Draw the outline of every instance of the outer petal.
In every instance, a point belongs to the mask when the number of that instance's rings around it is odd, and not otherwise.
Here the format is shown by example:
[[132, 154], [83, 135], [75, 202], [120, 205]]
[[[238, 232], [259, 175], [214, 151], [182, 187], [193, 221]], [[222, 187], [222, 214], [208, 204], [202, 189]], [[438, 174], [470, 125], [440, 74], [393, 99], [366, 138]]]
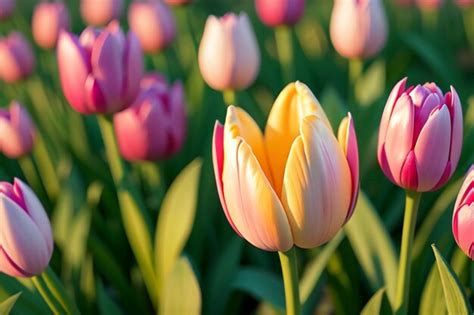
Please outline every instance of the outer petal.
[[453, 229], [455, 236], [456, 241], [459, 246], [467, 256], [474, 260], [474, 233], [473, 235], [474, 227], [474, 202], [473, 204], [464, 206], [455, 213], [453, 219]]
[[[474, 191], [474, 163], [470, 168], [460, 189], [460, 191], [457, 197], [454, 209], [459, 209], [460, 207], [466, 203], [466, 199], [468, 194], [470, 191]], [[474, 199], [471, 201], [474, 202]]]
[[87, 79], [84, 86], [84, 95], [86, 106], [85, 108], [77, 109], [80, 112], [84, 114], [101, 113], [106, 113], [108, 109], [104, 93], [99, 81], [91, 74], [90, 74]]
[[414, 190], [418, 190], [419, 184], [417, 168], [417, 164], [416, 157], [413, 151], [410, 151], [401, 170], [400, 181], [399, 185], [406, 189]]
[[364, 51], [365, 37], [366, 36], [363, 23], [360, 17], [357, 1], [337, 0], [334, 4], [330, 22], [330, 37], [332, 43], [339, 54], [347, 58], [362, 57]]
[[463, 116], [461, 104], [459, 97], [455, 89], [451, 85], [451, 104], [447, 104], [450, 108], [451, 116], [452, 129], [451, 140], [451, 150], [449, 160], [452, 162], [451, 175], [453, 174], [457, 166], [460, 156], [462, 147], [463, 135]]
[[351, 173], [345, 156], [332, 132], [321, 120], [314, 116], [309, 116], [303, 119], [301, 126], [301, 136], [296, 139], [292, 146], [285, 171], [284, 183], [282, 195], [282, 201], [287, 212], [293, 234], [295, 244], [304, 248], [311, 248], [321, 245], [333, 237], [342, 226], [347, 218], [351, 200]]
[[418, 178], [418, 191], [427, 191], [431, 189], [437, 184], [444, 172], [449, 156], [449, 152], [451, 137], [451, 124], [449, 111], [446, 105], [439, 109], [436, 108], [421, 131], [414, 150], [417, 162]]

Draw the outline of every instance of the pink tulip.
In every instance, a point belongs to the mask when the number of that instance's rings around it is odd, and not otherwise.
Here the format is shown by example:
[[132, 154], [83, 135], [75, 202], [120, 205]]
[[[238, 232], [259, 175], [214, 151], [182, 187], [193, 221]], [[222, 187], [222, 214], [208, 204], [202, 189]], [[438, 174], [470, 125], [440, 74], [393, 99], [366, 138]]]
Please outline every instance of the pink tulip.
[[431, 10], [439, 8], [442, 5], [443, 1], [444, 0], [416, 0], [417, 6], [423, 9], [426, 9]]
[[69, 30], [70, 24], [70, 18], [66, 7], [62, 2], [52, 3], [42, 2], [37, 5], [34, 11], [32, 22], [32, 28], [33, 36], [37, 44], [42, 47], [48, 49], [55, 47], [61, 30]]
[[474, 0], [456, 0], [456, 4], [460, 7], [467, 7], [474, 6]]
[[204, 31], [199, 48], [199, 64], [202, 76], [209, 86], [217, 90], [234, 89], [245, 89], [253, 83], [259, 71], [260, 65], [260, 54], [256, 38], [249, 20], [245, 13], [241, 13], [237, 15], [230, 13], [220, 18], [211, 15], [206, 22]]
[[167, 158], [179, 151], [185, 139], [186, 127], [185, 101], [183, 88], [181, 83], [177, 82], [169, 87], [164, 78], [157, 74], [148, 74], [141, 80], [141, 92], [133, 105], [129, 108], [115, 115], [114, 120], [115, 131], [121, 154], [126, 159], [130, 161], [136, 161], [145, 160], [152, 161]]
[[180, 6], [189, 4], [193, 2], [192, 0], [165, 0], [165, 4], [166, 3], [169, 5], [176, 6]]
[[11, 83], [16, 82], [25, 78], [30, 75], [34, 68], [35, 64], [34, 54], [30, 45], [23, 35], [18, 32], [12, 32], [6, 37], [0, 39], [0, 79], [6, 82]]
[[131, 31], [125, 36], [115, 20], [104, 29], [95, 29], [91, 27], [86, 28], [79, 37], [67, 32], [61, 32], [58, 43], [57, 52], [61, 84], [65, 96], [74, 109], [81, 113], [87, 114], [96, 113], [115, 113], [131, 105], [135, 99], [139, 90], [140, 80], [143, 74], [143, 56], [138, 40]]
[[0, 139], [0, 152], [1, 152], [10, 158], [18, 158], [29, 153], [33, 149], [35, 137], [35, 128], [34, 124], [25, 108], [17, 102], [13, 101], [8, 109], [0, 109], [0, 133], [2, 136]]
[[335, 0], [330, 23], [330, 34], [331, 40], [337, 52], [344, 57], [349, 58], [368, 58], [374, 56], [382, 50], [386, 42], [387, 34], [387, 22], [383, 6], [380, 0]]
[[442, 92], [435, 83], [406, 87], [406, 77], [395, 86], [390, 95], [384, 110], [380, 126], [378, 144], [378, 161], [384, 173], [393, 183], [406, 189], [420, 192], [436, 190], [447, 182], [455, 170], [461, 153], [463, 130], [463, 122], [461, 104], [457, 93], [454, 88], [443, 96]]
[[455, 204], [453, 216], [453, 231], [454, 237], [458, 245], [467, 256], [474, 260], [474, 166], [473, 164], [468, 172], [464, 182], [462, 185]]
[[164, 3], [160, 1], [154, 1], [144, 2], [136, 1], [131, 4], [129, 10], [128, 19], [131, 30], [136, 34], [144, 51], [147, 53], [156, 53], [163, 50], [165, 48], [173, 41], [176, 35], [176, 28], [174, 16], [169, 7]]
[[124, 4], [123, 0], [81, 0], [80, 11], [83, 19], [88, 25], [102, 26], [107, 24], [113, 20], [120, 18], [123, 10]]
[[0, 20], [3, 20], [10, 17], [12, 14], [15, 8], [15, 0], [0, 0]]
[[50, 223], [46, 213], [40, 202], [31, 188], [19, 179], [15, 179], [13, 185], [7, 182], [0, 182], [0, 271], [14, 277], [30, 277], [41, 274], [43, 270], [47, 267], [51, 258], [53, 250], [53, 244], [52, 233]]
[[255, 0], [255, 5], [257, 13], [259, 17], [265, 25], [270, 27], [274, 27], [282, 25], [293, 25], [297, 23], [302, 17], [304, 12], [305, 2], [304, 0]]

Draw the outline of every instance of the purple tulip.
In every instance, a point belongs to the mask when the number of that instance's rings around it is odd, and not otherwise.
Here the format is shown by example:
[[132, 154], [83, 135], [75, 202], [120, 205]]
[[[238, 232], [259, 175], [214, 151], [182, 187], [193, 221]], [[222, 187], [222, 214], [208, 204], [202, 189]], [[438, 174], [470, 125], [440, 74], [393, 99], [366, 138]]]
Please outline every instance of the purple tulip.
[[0, 0], [0, 20], [3, 20], [9, 18], [12, 14], [15, 8], [15, 0]]
[[27, 111], [22, 105], [15, 101], [13, 101], [8, 109], [0, 109], [0, 133], [2, 136], [0, 142], [0, 152], [1, 152], [10, 158], [18, 158], [27, 154], [30, 153], [33, 148], [35, 140], [35, 126]]
[[35, 58], [31, 46], [22, 34], [18, 32], [12, 32], [6, 37], [0, 39], [0, 79], [8, 83], [16, 82], [25, 78], [30, 75], [34, 68], [35, 64]]

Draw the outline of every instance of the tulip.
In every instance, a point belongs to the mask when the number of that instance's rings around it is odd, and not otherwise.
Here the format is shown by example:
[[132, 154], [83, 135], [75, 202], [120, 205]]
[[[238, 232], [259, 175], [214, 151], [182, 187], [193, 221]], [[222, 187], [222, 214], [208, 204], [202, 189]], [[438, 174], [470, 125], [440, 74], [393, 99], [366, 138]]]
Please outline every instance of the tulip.
[[378, 161], [385, 175], [395, 184], [409, 190], [420, 192], [436, 190], [447, 182], [456, 168], [461, 153], [463, 129], [462, 109], [458, 95], [454, 87], [443, 96], [442, 92], [435, 83], [406, 87], [407, 78], [404, 78], [395, 86], [390, 95], [384, 110], [380, 126], [378, 142]]
[[349, 58], [368, 58], [374, 56], [382, 50], [386, 42], [387, 34], [387, 22], [383, 6], [380, 0], [335, 0], [330, 23], [330, 34], [331, 40], [337, 52], [344, 57]]
[[225, 124], [216, 123], [213, 139], [213, 157], [215, 176], [219, 195], [225, 215], [236, 233], [257, 247], [264, 250], [285, 252], [294, 245], [304, 248], [311, 248], [321, 245], [331, 239], [352, 215], [359, 188], [358, 161], [358, 146], [353, 121], [350, 114], [341, 122], [337, 140], [321, 106], [308, 87], [300, 82], [288, 84], [278, 97], [272, 109], [263, 136], [256, 122], [242, 109], [232, 106], [228, 108]]
[[455, 204], [453, 216], [453, 233], [457, 244], [467, 256], [474, 260], [474, 182], [474, 165], [472, 165], [462, 185]]
[[147, 53], [156, 53], [167, 47], [174, 39], [176, 35], [176, 28], [174, 16], [169, 7], [164, 3], [160, 1], [155, 1], [143, 2], [135, 1], [130, 7], [128, 17], [129, 24], [131, 29], [137, 36], [143, 49]]
[[32, 28], [33, 36], [37, 44], [42, 47], [47, 49], [54, 48], [56, 45], [60, 30], [69, 30], [70, 24], [70, 18], [66, 7], [62, 2], [52, 3], [43, 2], [37, 5], [34, 11], [32, 22]]
[[264, 24], [270, 27], [274, 27], [282, 25], [293, 25], [297, 23], [302, 17], [304, 12], [305, 2], [304, 0], [256, 0], [255, 3], [256, 10], [259, 17]]
[[421, 8], [424, 9], [433, 10], [439, 8], [442, 4], [443, 0], [416, 0], [417, 5]]
[[82, 18], [87, 24], [92, 25], [100, 26], [105, 25], [112, 21], [112, 20], [120, 18], [123, 10], [124, 4], [123, 0], [81, 0], [80, 9]]
[[0, 0], [0, 20], [3, 20], [10, 17], [12, 14], [14, 10], [15, 6], [15, 0]]
[[260, 55], [258, 45], [250, 21], [245, 13], [241, 13], [237, 16], [231, 12], [220, 18], [211, 15], [207, 20], [199, 49], [199, 63], [201, 74], [208, 85], [217, 90], [228, 90], [245, 89], [253, 83], [259, 71], [260, 65]]
[[7, 182], [0, 182], [0, 223], [1, 227], [0, 240], [0, 271], [14, 277], [30, 277], [41, 274], [48, 265], [52, 255], [53, 247], [52, 233], [50, 223], [46, 213], [43, 207], [31, 188], [19, 179], [15, 179], [13, 185]]
[[165, 4], [166, 3], [169, 5], [176, 6], [180, 6], [189, 4], [193, 2], [192, 0], [165, 0]]
[[456, 0], [456, 4], [460, 7], [466, 7], [473, 6], [474, 4], [474, 0]]
[[35, 62], [34, 55], [31, 46], [22, 34], [18, 32], [12, 32], [6, 37], [0, 39], [0, 78], [4, 81], [10, 83], [16, 82], [25, 78], [30, 75], [34, 68]]
[[132, 104], [139, 91], [140, 80], [143, 74], [143, 56], [138, 40], [131, 31], [125, 36], [118, 24], [114, 21], [105, 28], [100, 30], [89, 27], [84, 30], [79, 38], [69, 32], [61, 32], [58, 43], [57, 53], [61, 85], [66, 98], [75, 110], [83, 114], [102, 113], [114, 113], [124, 109]]
[[176, 82], [170, 88], [164, 78], [156, 74], [148, 74], [141, 81], [141, 92], [132, 106], [114, 116], [114, 123], [115, 131], [121, 155], [126, 159], [130, 161], [135, 161], [146, 160], [151, 161], [166, 158], [177, 152], [181, 147], [185, 138], [186, 121], [184, 91], [181, 82]]
[[17, 102], [13, 101], [8, 109], [0, 109], [0, 133], [2, 137], [0, 141], [0, 152], [1, 152], [10, 158], [18, 158], [27, 154], [30, 153], [33, 148], [35, 140], [35, 128], [34, 124], [25, 108]]

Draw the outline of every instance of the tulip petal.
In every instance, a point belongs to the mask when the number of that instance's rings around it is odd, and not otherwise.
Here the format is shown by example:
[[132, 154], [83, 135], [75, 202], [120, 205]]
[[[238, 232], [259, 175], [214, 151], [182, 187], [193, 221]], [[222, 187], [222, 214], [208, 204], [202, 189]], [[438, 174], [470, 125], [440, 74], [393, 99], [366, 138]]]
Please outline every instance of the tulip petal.
[[474, 258], [472, 255], [472, 251], [474, 240], [473, 234], [474, 228], [474, 204], [466, 205], [462, 207], [454, 214], [453, 221], [453, 230], [456, 241], [459, 246], [463, 251], [467, 255], [472, 259]]
[[77, 109], [80, 112], [84, 114], [101, 113], [106, 113], [108, 110], [104, 93], [99, 81], [91, 74], [90, 74], [87, 79], [84, 86], [84, 96], [87, 107], [81, 108], [81, 110]]
[[461, 153], [463, 137], [463, 116], [461, 104], [459, 97], [455, 89], [451, 85], [451, 93], [448, 93], [449, 97], [446, 104], [449, 106], [451, 115], [452, 130], [451, 139], [452, 137], [451, 144], [450, 155], [449, 159], [452, 164], [452, 169], [450, 175], [454, 172], [458, 163]]
[[416, 159], [415, 153], [412, 150], [408, 155], [402, 168], [400, 179], [400, 184], [403, 188], [413, 190], [417, 190], [418, 186], [418, 177]]
[[[470, 191], [474, 191], [474, 165], [472, 165], [469, 170], [460, 189], [460, 193], [459, 193], [455, 203], [455, 209], [459, 209], [462, 205], [464, 205], [467, 199], [467, 195]], [[472, 202], [474, 202], [474, 199], [472, 199]]]
[[139, 91], [140, 85], [140, 79], [142, 78], [144, 70], [143, 60], [143, 56], [139, 41], [133, 32], [129, 32], [127, 36], [127, 42], [125, 54], [125, 74], [124, 85], [123, 90], [125, 94], [124, 96], [126, 105], [132, 104]]
[[22, 269], [13, 261], [3, 249], [0, 245], [0, 272], [2, 272], [11, 276], [18, 277], [29, 277], [33, 276], [33, 275]]

